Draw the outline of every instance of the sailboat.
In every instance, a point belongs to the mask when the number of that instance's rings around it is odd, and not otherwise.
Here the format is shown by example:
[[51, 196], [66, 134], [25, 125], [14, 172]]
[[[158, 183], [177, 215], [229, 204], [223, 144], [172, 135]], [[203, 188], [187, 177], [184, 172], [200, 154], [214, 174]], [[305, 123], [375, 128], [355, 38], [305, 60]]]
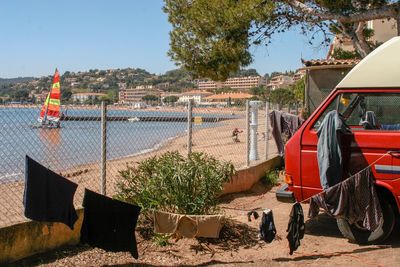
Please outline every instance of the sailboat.
[[40, 115], [38, 119], [39, 124], [35, 127], [40, 128], [60, 128], [60, 78], [58, 70], [56, 69], [53, 79], [52, 86], [41, 109]]

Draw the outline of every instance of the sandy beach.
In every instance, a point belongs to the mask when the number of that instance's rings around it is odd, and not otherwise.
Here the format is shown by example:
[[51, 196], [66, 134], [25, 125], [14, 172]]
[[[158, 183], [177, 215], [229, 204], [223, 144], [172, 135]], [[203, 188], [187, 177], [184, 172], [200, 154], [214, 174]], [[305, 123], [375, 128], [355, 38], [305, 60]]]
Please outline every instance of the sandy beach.
[[[192, 148], [192, 152], [205, 152], [215, 157], [220, 160], [231, 161], [237, 170], [246, 166], [246, 125], [243, 111], [235, 110], [236, 114], [242, 118], [225, 121], [211, 128], [198, 129], [193, 131]], [[116, 183], [119, 178], [118, 171], [126, 168], [127, 164], [134, 165], [147, 158], [162, 154], [168, 151], [177, 151], [184, 155], [187, 154], [187, 136], [184, 134], [171, 140], [167, 140], [154, 150], [145, 153], [107, 161], [107, 175], [106, 192], [109, 197], [115, 195]], [[0, 184], [0, 226], [8, 225], [24, 221], [22, 200], [24, 183], [23, 181], [13, 182]], [[80, 208], [82, 201], [84, 189], [85, 188], [100, 192], [100, 172], [101, 168], [100, 163], [94, 163], [92, 164], [85, 164], [74, 167], [62, 172], [62, 175], [75, 182], [79, 185], [78, 189], [75, 195], [75, 206]], [[259, 160], [250, 162], [255, 165], [265, 159], [265, 143], [260, 133], [258, 136], [258, 144]], [[259, 112], [259, 124], [258, 131], [261, 133], [265, 131], [265, 122], [263, 118], [263, 112]], [[232, 138], [232, 129], [237, 128], [244, 131], [238, 135], [240, 142], [234, 142]], [[269, 157], [272, 157], [276, 152], [276, 147], [273, 139], [269, 139]]]

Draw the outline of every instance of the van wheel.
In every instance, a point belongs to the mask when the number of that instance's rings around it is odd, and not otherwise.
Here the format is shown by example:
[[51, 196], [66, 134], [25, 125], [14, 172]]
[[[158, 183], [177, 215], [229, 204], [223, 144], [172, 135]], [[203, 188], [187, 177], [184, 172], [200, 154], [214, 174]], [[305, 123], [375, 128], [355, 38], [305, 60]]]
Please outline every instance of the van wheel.
[[379, 197], [383, 215], [383, 219], [380, 224], [376, 230], [372, 232], [366, 229], [362, 226], [362, 222], [358, 222], [350, 225], [346, 219], [337, 218], [337, 224], [339, 229], [343, 236], [351, 242], [361, 244], [374, 244], [382, 242], [389, 237], [393, 230], [396, 222], [395, 217], [396, 219], [395, 211], [391, 203], [383, 198], [380, 198]]

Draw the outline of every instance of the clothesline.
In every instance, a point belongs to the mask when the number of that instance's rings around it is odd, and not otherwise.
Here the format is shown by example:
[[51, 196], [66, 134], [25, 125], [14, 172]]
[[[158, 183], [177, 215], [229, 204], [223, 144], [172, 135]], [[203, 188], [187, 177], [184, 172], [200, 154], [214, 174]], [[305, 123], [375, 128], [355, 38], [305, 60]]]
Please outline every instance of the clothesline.
[[[367, 169], [372, 167], [372, 165], [373, 165], [383, 158], [384, 156], [389, 155], [393, 151], [387, 151], [387, 152], [377, 159], [371, 163], [366, 167], [349, 177], [342, 181], [342, 182], [348, 179], [352, 179], [353, 178], [358, 174], [366, 170]], [[304, 203], [308, 201], [312, 198], [324, 192], [324, 191], [317, 193], [299, 202], [300, 203]], [[399, 180], [400, 178], [398, 178], [393, 181]]]
[[[371, 163], [366, 167], [349, 177], [344, 180], [350, 179], [356, 175], [357, 174], [362, 172], [371, 167], [388, 154], [389, 156], [392, 151], [387, 151], [387, 152], [377, 159]], [[246, 212], [251, 211], [262, 211], [265, 209], [260, 207], [259, 207], [252, 209], [247, 209], [235, 208], [231, 207], [221, 206], [221, 208], [226, 209], [242, 211]], [[308, 202], [311, 198], [320, 194], [325, 191], [317, 193], [301, 201], [299, 201], [299, 203], [303, 203]], [[279, 203], [279, 204], [270, 208], [275, 208], [286, 203]], [[400, 180], [400, 178], [396, 178], [398, 179], [392, 180], [395, 181]]]

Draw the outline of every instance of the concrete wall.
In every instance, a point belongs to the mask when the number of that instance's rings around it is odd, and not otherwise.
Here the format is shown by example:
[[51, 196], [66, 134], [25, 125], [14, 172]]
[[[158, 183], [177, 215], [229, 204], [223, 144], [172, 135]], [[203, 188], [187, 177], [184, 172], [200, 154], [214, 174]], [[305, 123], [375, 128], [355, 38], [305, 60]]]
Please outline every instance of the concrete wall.
[[[22, 223], [2, 228], [0, 228], [0, 264], [9, 263], [36, 254], [52, 250], [65, 245], [73, 245], [79, 243], [80, 235], [80, 231], [83, 219], [83, 209], [77, 210], [79, 218], [75, 225], [73, 230], [61, 223], [43, 223], [32, 221]], [[232, 178], [231, 182], [225, 184], [223, 194], [247, 191], [265, 175], [267, 171], [279, 167], [282, 163], [281, 157], [277, 156], [267, 161], [251, 167], [237, 171], [236, 175]]]
[[244, 169], [237, 171], [236, 176], [232, 177], [231, 182], [229, 182], [224, 185], [224, 189], [222, 194], [225, 194], [241, 192], [249, 190], [249, 189], [263, 177], [264, 177], [267, 171], [270, 170], [275, 169], [281, 166], [283, 161], [280, 156], [276, 156], [266, 161], [254, 166]]
[[72, 231], [68, 226], [61, 223], [43, 223], [32, 221], [22, 223], [2, 228], [0, 228], [0, 264], [8, 263], [36, 254], [54, 249], [64, 245], [71, 245], [78, 244], [80, 237], [80, 231], [83, 219], [83, 208], [77, 211], [79, 217]]

